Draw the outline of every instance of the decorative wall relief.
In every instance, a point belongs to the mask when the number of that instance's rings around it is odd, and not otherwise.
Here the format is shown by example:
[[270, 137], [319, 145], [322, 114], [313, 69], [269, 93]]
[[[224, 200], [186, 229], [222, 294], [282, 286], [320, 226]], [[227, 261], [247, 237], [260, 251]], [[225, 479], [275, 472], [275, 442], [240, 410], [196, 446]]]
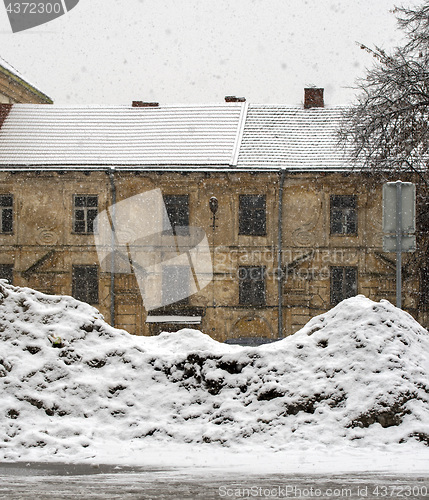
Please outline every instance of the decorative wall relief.
[[302, 217], [297, 228], [292, 231], [292, 245], [297, 246], [313, 246], [316, 238], [314, 231], [319, 221], [322, 214], [322, 200], [315, 200], [315, 202], [305, 207], [305, 213], [303, 209], [298, 213]]
[[257, 315], [251, 314], [242, 318], [241, 318], [235, 322], [232, 328], [231, 335], [232, 338], [240, 338], [252, 337], [273, 338], [273, 330], [269, 322], [264, 318]]
[[38, 229], [36, 235], [36, 240], [37, 244], [41, 245], [45, 245], [49, 246], [54, 245], [58, 242], [58, 235], [55, 230], [56, 228], [52, 226], [48, 226], [50, 227], [43, 227]]
[[59, 238], [57, 230], [58, 228], [58, 222], [57, 217], [50, 217], [45, 219], [43, 225], [41, 224], [39, 228], [37, 228], [35, 237], [37, 244], [44, 246], [51, 246], [57, 244]]

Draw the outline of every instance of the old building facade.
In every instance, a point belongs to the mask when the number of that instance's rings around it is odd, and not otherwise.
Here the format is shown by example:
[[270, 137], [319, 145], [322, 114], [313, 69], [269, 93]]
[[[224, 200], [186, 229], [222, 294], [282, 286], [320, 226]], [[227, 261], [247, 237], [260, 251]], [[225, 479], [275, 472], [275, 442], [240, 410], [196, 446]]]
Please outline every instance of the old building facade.
[[[344, 298], [361, 293], [374, 300], [395, 300], [395, 263], [391, 254], [383, 253], [381, 224], [382, 186], [353, 171], [337, 143], [336, 133], [343, 117], [343, 108], [324, 108], [321, 89], [308, 89], [304, 107], [250, 105], [241, 99], [230, 98], [226, 104], [199, 106], [161, 106], [136, 102], [130, 107], [75, 107], [15, 105], [7, 112], [0, 130], [0, 201], [2, 213], [0, 268], [2, 276], [21, 286], [29, 286], [47, 293], [73, 295], [96, 306], [112, 324], [138, 335], [151, 335], [185, 326], [199, 329], [220, 341], [256, 337], [272, 340], [295, 332], [313, 316], [326, 311]], [[97, 228], [93, 222], [98, 214], [135, 196], [157, 190], [162, 193], [170, 226], [200, 227], [207, 239], [214, 274], [209, 284], [188, 297], [147, 310], [135, 272], [120, 272], [118, 264], [110, 270], [101, 266], [96, 246]], [[418, 301], [413, 280], [405, 283], [404, 307], [418, 318]], [[192, 275], [160, 263], [167, 284], [162, 293], [168, 293], [168, 282], [192, 280]]]

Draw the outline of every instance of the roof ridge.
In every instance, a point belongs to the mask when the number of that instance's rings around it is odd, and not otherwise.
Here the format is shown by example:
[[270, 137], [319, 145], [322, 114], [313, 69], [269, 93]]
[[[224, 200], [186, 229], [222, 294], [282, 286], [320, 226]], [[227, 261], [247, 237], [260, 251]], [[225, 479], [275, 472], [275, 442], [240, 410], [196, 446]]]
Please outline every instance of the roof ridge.
[[231, 165], [236, 166], [237, 164], [242, 141], [247, 117], [248, 108], [249, 106], [247, 102], [244, 102], [243, 104], [239, 122], [237, 129], [237, 133], [235, 142], [233, 150], [233, 154], [231, 160]]
[[[87, 104], [71, 104], [55, 103], [49, 106], [49, 109], [104, 109], [131, 109], [137, 112], [144, 112], [148, 110], [156, 110], [168, 108], [191, 108], [220, 108], [225, 109], [242, 108], [244, 102], [222, 103], [214, 102], [212, 103], [161, 103], [156, 107], [134, 107], [130, 104], [105, 104], [101, 103]], [[334, 111], [346, 109], [350, 109], [353, 105], [325, 105], [324, 107], [304, 109], [302, 105], [280, 104], [263, 104], [246, 102], [249, 109], [262, 108], [267, 108], [271, 109], [275, 108], [302, 111], [306, 113], [310, 113], [314, 112], [321, 113], [325, 111]], [[39, 107], [40, 103], [14, 103], [14, 106], [25, 107]]]
[[[160, 103], [159, 106], [137, 107], [133, 107], [132, 104], [104, 104], [100, 103], [90, 104], [67, 104], [55, 103], [49, 106], [49, 110], [58, 109], [89, 109], [87, 110], [95, 109], [130, 109], [137, 113], [143, 113], [149, 110], [154, 110], [154, 111], [167, 108], [187, 108], [191, 109], [204, 108], [208, 109], [211, 108], [219, 108], [226, 109], [241, 108], [243, 103], [185, 103], [181, 104], [175, 103], [166, 103], [164, 104]], [[15, 103], [14, 106], [25, 107], [38, 107], [41, 105], [37, 103]]]

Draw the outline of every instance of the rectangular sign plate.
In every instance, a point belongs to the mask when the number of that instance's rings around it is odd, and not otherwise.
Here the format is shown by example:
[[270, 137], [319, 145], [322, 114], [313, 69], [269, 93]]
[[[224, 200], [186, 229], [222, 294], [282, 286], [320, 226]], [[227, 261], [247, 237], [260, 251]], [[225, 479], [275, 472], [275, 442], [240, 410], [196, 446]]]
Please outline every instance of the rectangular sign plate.
[[[402, 214], [402, 231], [405, 233], [415, 233], [415, 186], [413, 183], [405, 182], [401, 182]], [[383, 185], [383, 232], [392, 234], [396, 232], [396, 204], [397, 182], [388, 182]]]
[[[414, 252], [416, 249], [416, 237], [413, 235], [409, 235], [405, 236], [402, 236], [401, 248], [402, 252]], [[384, 235], [383, 240], [383, 252], [396, 252], [396, 235]]]

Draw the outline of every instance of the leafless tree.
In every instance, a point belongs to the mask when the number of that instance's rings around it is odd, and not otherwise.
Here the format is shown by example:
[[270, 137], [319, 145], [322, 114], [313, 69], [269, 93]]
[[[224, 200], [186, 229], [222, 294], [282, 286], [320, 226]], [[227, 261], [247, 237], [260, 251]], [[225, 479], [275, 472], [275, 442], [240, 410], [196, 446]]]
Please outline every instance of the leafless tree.
[[[423, 273], [429, 280], [429, 24], [429, 1], [415, 8], [398, 7], [394, 10], [404, 42], [388, 52], [378, 47], [370, 48], [365, 45], [360, 46], [374, 57], [374, 65], [357, 83], [359, 90], [356, 105], [351, 107], [346, 115], [343, 129], [339, 132], [341, 141], [346, 145], [357, 167], [365, 170], [369, 174], [392, 179], [398, 175], [405, 181], [408, 177], [417, 184], [418, 230], [418, 251], [409, 258], [407, 267], [410, 273], [415, 273], [417, 269], [428, 270]], [[421, 283], [420, 294], [425, 303], [429, 296], [424, 290], [429, 290], [429, 283]]]
[[373, 49], [361, 44], [362, 48], [374, 56], [375, 64], [358, 83], [359, 94], [356, 105], [347, 114], [346, 126], [340, 133], [341, 139], [351, 145], [351, 155], [361, 167], [387, 172], [412, 172], [427, 178], [424, 174], [429, 146], [429, 4], [417, 9], [396, 8], [399, 24], [406, 36], [406, 42], [403, 46], [395, 48], [390, 54], [378, 47]]

